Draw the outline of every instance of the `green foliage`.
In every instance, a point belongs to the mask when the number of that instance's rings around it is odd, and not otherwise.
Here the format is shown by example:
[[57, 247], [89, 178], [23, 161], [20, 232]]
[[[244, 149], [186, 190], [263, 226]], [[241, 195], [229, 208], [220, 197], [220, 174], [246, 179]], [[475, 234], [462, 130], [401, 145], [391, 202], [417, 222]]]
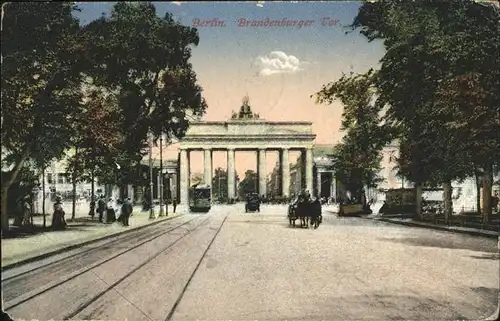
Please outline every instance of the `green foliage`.
[[5, 15], [3, 20], [2, 53], [4, 60], [2, 64], [2, 146], [15, 154], [18, 163], [24, 153], [41, 163], [50, 159], [60, 157], [68, 145], [69, 138], [75, 133], [72, 120], [80, 99], [79, 86], [81, 76], [78, 61], [78, 21], [71, 16], [72, 6], [66, 3], [23, 3], [11, 2], [4, 5]]
[[258, 191], [258, 176], [256, 172], [252, 170], [247, 170], [245, 173], [245, 177], [240, 182], [238, 188], [238, 193], [240, 197], [240, 198], [244, 198], [245, 195], [249, 193], [257, 193]]
[[203, 115], [207, 106], [201, 95], [202, 88], [198, 85], [196, 76], [189, 61], [191, 54], [190, 45], [198, 45], [199, 39], [196, 29], [180, 25], [169, 13], [162, 18], [157, 17], [154, 5], [148, 2], [136, 4], [121, 2], [115, 5], [109, 17], [102, 17], [85, 27], [85, 40], [87, 47], [88, 73], [93, 79], [96, 86], [105, 88], [117, 96], [119, 111], [123, 119], [120, 130], [124, 138], [119, 149], [120, 167], [132, 169], [141, 160], [148, 140], [148, 133], [152, 133], [156, 141], [162, 132], [169, 139], [183, 137], [189, 125], [189, 117]]
[[364, 3], [353, 24], [354, 28], [359, 27], [368, 40], [383, 39], [387, 52], [383, 58], [376, 85], [380, 93], [378, 104], [389, 106], [386, 118], [399, 129], [402, 148], [399, 162], [400, 172], [414, 182], [442, 183], [472, 175], [472, 163], [484, 165], [484, 159], [498, 159], [499, 136], [498, 132], [499, 106], [497, 90], [499, 86], [499, 34], [498, 12], [486, 6], [465, 0], [461, 1], [413, 1]]
[[[219, 167], [215, 169], [213, 178], [212, 179], [212, 184], [213, 198], [216, 199], [226, 199], [228, 196], [228, 175], [227, 170]], [[238, 180], [238, 175], [235, 175], [235, 180]]]
[[[77, 148], [78, 154], [70, 159], [69, 170], [80, 180], [88, 180], [92, 173], [104, 182], [142, 183], [141, 162], [149, 132], [157, 139], [162, 132], [169, 138], [181, 138], [188, 128], [189, 118], [203, 115], [207, 106], [189, 60], [191, 56], [190, 46], [199, 44], [198, 34], [195, 29], [183, 26], [173, 20], [170, 14], [162, 18], [157, 17], [154, 5], [150, 3], [133, 4], [122, 2], [116, 4], [110, 16], [99, 19], [82, 28], [72, 14], [76, 7], [68, 3], [4, 3], [5, 16], [3, 20], [2, 55], [5, 60], [2, 64], [2, 144], [10, 155], [1, 161], [14, 165], [8, 180], [2, 182], [2, 192], [4, 196], [26, 162], [41, 169], [53, 160], [62, 158], [68, 149]], [[7, 197], [2, 197], [2, 213], [6, 212]], [[5, 214], [2, 218], [2, 228], [8, 227]]]
[[364, 186], [375, 187], [382, 179], [377, 175], [380, 171], [381, 150], [390, 140], [392, 136], [392, 131], [391, 127], [383, 123], [380, 116], [382, 110], [381, 106], [375, 103], [377, 93], [374, 86], [377, 76], [376, 72], [370, 69], [367, 73], [355, 76], [344, 75], [337, 81], [324, 86], [316, 95], [316, 103], [326, 103], [330, 104], [336, 99], [340, 100], [344, 106], [341, 129], [347, 133], [335, 150], [337, 176], [352, 193], [360, 194]]

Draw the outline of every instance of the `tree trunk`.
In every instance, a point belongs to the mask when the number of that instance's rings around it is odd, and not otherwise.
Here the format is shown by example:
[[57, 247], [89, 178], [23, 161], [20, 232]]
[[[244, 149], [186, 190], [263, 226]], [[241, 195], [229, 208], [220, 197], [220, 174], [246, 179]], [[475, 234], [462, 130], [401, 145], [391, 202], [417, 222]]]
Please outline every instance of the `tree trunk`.
[[76, 215], [76, 180], [77, 176], [78, 150], [78, 146], [76, 146], [74, 160], [72, 175], [72, 220], [74, 220]]
[[9, 232], [9, 220], [7, 211], [8, 193], [10, 187], [17, 177], [19, 173], [30, 153], [30, 149], [28, 146], [23, 153], [20, 159], [15, 165], [13, 169], [10, 177], [2, 181], [1, 188], [1, 234]]
[[448, 225], [450, 221], [452, 216], [453, 211], [452, 206], [453, 206], [452, 199], [452, 188], [451, 181], [448, 181], [443, 184], [443, 193], [444, 209], [445, 221]]
[[72, 215], [71, 219], [74, 220], [76, 215], [76, 180], [74, 176], [72, 178]]
[[420, 220], [424, 219], [423, 218], [422, 213], [422, 194], [423, 190], [422, 183], [418, 182], [419, 183], [415, 183], [415, 210], [416, 218]]
[[94, 171], [92, 168], [91, 177], [91, 202], [94, 201], [95, 201], [95, 180]]
[[46, 226], [46, 216], [45, 207], [46, 203], [45, 184], [45, 163], [42, 168], [42, 207], [43, 223], [43, 227], [45, 230]]
[[491, 164], [485, 167], [483, 178], [483, 221], [488, 223], [491, 218], [492, 212], [492, 194], [493, 172], [493, 168]]
[[480, 214], [481, 214], [481, 192], [482, 182], [482, 178], [476, 170], [475, 176], [476, 180], [476, 194], [477, 192], [476, 203], [477, 213]]

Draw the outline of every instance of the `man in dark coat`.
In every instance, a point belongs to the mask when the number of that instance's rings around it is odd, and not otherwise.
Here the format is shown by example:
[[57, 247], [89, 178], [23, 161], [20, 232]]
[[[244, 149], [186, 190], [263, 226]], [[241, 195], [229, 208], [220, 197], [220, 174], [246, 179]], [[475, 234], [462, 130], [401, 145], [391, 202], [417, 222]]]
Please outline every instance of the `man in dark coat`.
[[99, 222], [102, 222], [103, 220], [103, 215], [106, 209], [106, 203], [104, 199], [104, 195], [101, 195], [98, 201], [98, 207], [97, 209], [99, 217]]
[[173, 207], [173, 213], [177, 212], [176, 211], [177, 201], [175, 197], [174, 197], [172, 201]]
[[122, 215], [121, 213], [120, 219], [124, 226], [129, 226], [129, 218], [133, 210], [133, 208], [130, 197], [129, 199], [128, 197], [124, 202], [122, 206], [122, 211], [121, 209]]

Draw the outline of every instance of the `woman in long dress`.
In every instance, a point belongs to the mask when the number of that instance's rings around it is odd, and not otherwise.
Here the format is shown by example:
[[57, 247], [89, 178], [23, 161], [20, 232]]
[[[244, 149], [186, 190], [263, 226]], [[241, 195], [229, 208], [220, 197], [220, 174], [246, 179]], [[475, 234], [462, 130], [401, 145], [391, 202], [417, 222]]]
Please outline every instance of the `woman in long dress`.
[[116, 221], [115, 207], [115, 203], [114, 203], [112, 198], [110, 198], [107, 204], [106, 217], [106, 222], [108, 223], [112, 223]]
[[56, 229], [61, 229], [66, 227], [66, 222], [64, 217], [65, 213], [62, 206], [62, 201], [60, 197], [56, 197], [56, 202], [54, 205], [54, 211], [52, 219], [52, 227]]

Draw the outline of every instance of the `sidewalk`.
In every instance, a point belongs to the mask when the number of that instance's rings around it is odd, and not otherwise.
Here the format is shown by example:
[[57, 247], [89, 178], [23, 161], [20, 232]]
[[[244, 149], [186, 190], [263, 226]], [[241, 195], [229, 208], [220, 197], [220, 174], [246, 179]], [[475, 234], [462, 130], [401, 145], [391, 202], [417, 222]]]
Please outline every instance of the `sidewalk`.
[[[2, 270], [6, 267], [34, 261], [94, 242], [98, 240], [107, 238], [145, 227], [151, 225], [182, 215], [178, 210], [174, 215], [170, 207], [168, 216], [164, 217], [158, 217], [159, 211], [155, 210], [156, 219], [152, 220], [149, 219], [149, 212], [141, 212], [141, 207], [134, 207], [134, 212], [129, 221], [131, 227], [125, 227], [117, 222], [110, 224], [99, 223], [97, 219], [91, 220], [88, 215], [84, 217], [78, 214], [74, 221], [67, 220], [68, 226], [65, 230], [57, 231], [47, 231], [20, 237], [2, 239], [1, 245], [2, 255]], [[42, 217], [36, 217], [35, 224], [41, 226]], [[47, 216], [47, 226], [50, 226], [51, 216]]]
[[497, 238], [500, 236], [499, 232], [463, 227], [449, 226], [440, 225], [429, 223], [416, 221], [410, 218], [398, 218], [390, 217], [392, 218], [382, 217], [379, 215], [372, 215], [374, 214], [362, 217], [364, 219], [370, 219], [378, 221], [386, 222], [408, 226], [427, 228], [446, 231], [466, 234], [478, 236]]

